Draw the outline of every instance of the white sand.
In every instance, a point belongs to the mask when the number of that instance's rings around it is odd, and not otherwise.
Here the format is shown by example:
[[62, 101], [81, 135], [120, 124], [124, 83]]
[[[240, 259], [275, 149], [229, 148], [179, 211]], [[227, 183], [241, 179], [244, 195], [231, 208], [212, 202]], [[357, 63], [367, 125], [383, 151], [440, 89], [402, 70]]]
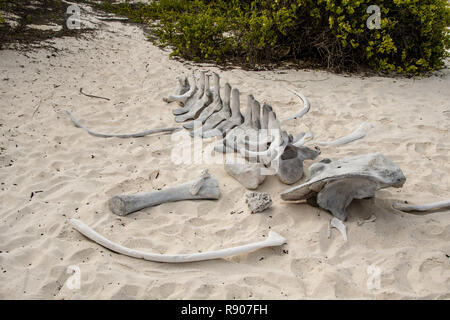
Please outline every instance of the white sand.
[[[327, 226], [331, 216], [328, 212], [302, 204], [287, 204], [280, 200], [279, 193], [287, 188], [274, 177], [269, 177], [258, 191], [269, 192], [274, 200], [272, 208], [262, 213], [250, 215], [245, 205], [244, 188], [225, 173], [222, 165], [206, 165], [220, 181], [221, 197], [218, 201], [188, 201], [161, 205], [123, 217], [112, 215], [105, 202], [114, 194], [153, 190], [193, 179], [205, 165], [197, 164], [178, 166], [169, 161], [173, 144], [168, 134], [127, 140], [96, 138], [73, 126], [62, 111], [66, 109], [90, 128], [102, 132], [125, 133], [175, 125], [171, 111], [176, 105], [163, 103], [162, 98], [174, 91], [176, 75], [203, 67], [171, 60], [168, 54], [147, 42], [140, 28], [106, 21], [91, 39], [59, 39], [54, 41], [60, 52], [55, 56], [43, 49], [25, 54], [10, 50], [0, 51], [0, 270], [0, 298], [116, 299], [244, 299], [353, 298], [450, 298], [450, 210], [424, 215], [400, 213], [390, 208], [395, 199], [422, 203], [450, 198], [450, 73], [423, 79], [359, 78], [314, 71], [281, 70], [266, 72], [250, 72], [237, 69], [220, 73], [223, 80], [242, 90], [241, 102], [245, 105], [245, 94], [253, 93], [257, 99], [271, 103], [280, 117], [286, 117], [301, 108], [297, 98], [286, 88], [298, 90], [310, 98], [311, 110], [304, 118], [286, 123], [283, 128], [294, 134], [310, 129], [316, 134], [316, 141], [327, 141], [349, 133], [366, 120], [375, 126], [364, 139], [341, 147], [323, 148], [319, 160], [379, 151], [400, 165], [407, 178], [404, 188], [379, 190], [375, 199], [354, 201], [350, 206], [347, 227], [349, 240], [345, 243], [337, 230], [333, 228], [331, 240], [327, 238]], [[160, 253], [185, 253], [219, 249], [261, 240], [271, 228], [288, 239], [288, 244], [222, 260], [176, 265], [147, 262], [113, 253], [88, 240], [71, 228], [67, 221], [72, 217], [80, 219], [108, 238], [128, 247]], [[81, 288], [69, 290], [67, 267], [77, 265], [81, 271]], [[367, 283], [372, 275], [371, 264], [381, 272], [380, 289], [369, 290]], [[107, 97], [110, 101], [85, 97], [78, 92], [81, 86], [86, 93]], [[359, 226], [357, 222], [373, 215], [377, 220]], [[160, 172], [156, 181], [148, 178], [156, 169]]]

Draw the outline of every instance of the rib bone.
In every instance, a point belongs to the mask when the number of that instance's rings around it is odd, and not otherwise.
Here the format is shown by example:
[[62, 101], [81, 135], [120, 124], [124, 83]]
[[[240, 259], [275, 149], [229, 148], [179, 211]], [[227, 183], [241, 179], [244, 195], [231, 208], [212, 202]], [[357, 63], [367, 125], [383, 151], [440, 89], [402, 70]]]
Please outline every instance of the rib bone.
[[216, 259], [223, 258], [257, 250], [262, 248], [280, 246], [286, 243], [286, 239], [274, 231], [270, 231], [266, 240], [261, 241], [245, 245], [238, 246], [233, 248], [222, 249], [214, 251], [188, 254], [161, 254], [145, 252], [125, 247], [119, 244], [113, 242], [104, 237], [85, 224], [81, 221], [76, 219], [70, 219], [70, 223], [75, 229], [88, 238], [102, 246], [114, 252], [132, 257], [156, 262], [175, 263], [192, 262]]
[[147, 207], [153, 206], [168, 202], [184, 200], [211, 199], [218, 199], [220, 194], [217, 180], [206, 172], [202, 174], [200, 178], [183, 184], [162, 190], [152, 192], [127, 195], [119, 195], [114, 197], [109, 200], [109, 207], [112, 212], [118, 215], [123, 216]]
[[297, 113], [292, 116], [282, 120], [281, 122], [297, 119], [309, 112], [310, 108], [310, 104], [307, 98], [302, 94], [293, 90], [289, 89], [287, 89], [293, 93], [303, 101], [303, 103], [304, 107]]
[[450, 199], [448, 200], [447, 200], [436, 202], [421, 205], [407, 204], [399, 202], [394, 203], [393, 208], [402, 211], [406, 212], [413, 211], [429, 211], [433, 210], [450, 208]]
[[374, 126], [370, 123], [364, 123], [360, 125], [360, 127], [350, 134], [346, 136], [337, 139], [329, 142], [318, 142], [316, 143], [322, 146], [337, 146], [349, 143], [350, 142], [363, 138], [372, 127]]

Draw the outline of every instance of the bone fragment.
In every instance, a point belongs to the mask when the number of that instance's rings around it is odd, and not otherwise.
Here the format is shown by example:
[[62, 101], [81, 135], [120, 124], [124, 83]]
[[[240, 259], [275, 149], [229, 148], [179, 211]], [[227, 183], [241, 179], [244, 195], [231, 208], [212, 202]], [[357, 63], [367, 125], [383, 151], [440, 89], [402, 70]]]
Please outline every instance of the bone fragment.
[[309, 112], [310, 108], [310, 104], [307, 98], [302, 94], [293, 90], [287, 89], [290, 91], [295, 94], [298, 98], [300, 98], [303, 102], [304, 107], [297, 113], [292, 116], [282, 120], [281, 122], [283, 122], [300, 118], [304, 115]]
[[220, 194], [217, 180], [214, 177], [202, 174], [201, 177], [189, 182], [165, 189], [151, 192], [127, 195], [121, 195], [115, 196], [109, 200], [108, 204], [111, 211], [117, 215], [124, 216], [128, 214], [142, 209], [148, 207], [157, 205], [168, 202], [184, 200], [211, 199], [218, 199]]

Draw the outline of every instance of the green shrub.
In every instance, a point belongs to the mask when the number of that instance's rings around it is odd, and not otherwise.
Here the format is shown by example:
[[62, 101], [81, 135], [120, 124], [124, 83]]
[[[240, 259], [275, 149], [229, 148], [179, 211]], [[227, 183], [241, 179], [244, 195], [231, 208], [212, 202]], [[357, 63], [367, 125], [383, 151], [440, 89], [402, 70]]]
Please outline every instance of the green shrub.
[[[219, 62], [236, 61], [251, 67], [261, 64], [293, 59], [312, 62], [318, 65], [336, 70], [354, 70], [366, 66], [374, 70], [414, 74], [418, 74], [438, 69], [444, 65], [444, 60], [448, 55], [445, 49], [450, 47], [450, 39], [447, 28], [450, 24], [450, 11], [446, 0], [379, 0], [374, 3], [370, 0], [194, 0], [156, 0], [149, 4], [102, 4], [104, 9], [127, 16], [135, 22], [148, 22], [152, 31], [157, 37], [156, 42], [160, 45], [173, 47], [173, 54], [192, 60], [213, 60]], [[370, 15], [366, 10], [372, 3], [381, 7], [381, 28], [370, 30], [365, 24]]]

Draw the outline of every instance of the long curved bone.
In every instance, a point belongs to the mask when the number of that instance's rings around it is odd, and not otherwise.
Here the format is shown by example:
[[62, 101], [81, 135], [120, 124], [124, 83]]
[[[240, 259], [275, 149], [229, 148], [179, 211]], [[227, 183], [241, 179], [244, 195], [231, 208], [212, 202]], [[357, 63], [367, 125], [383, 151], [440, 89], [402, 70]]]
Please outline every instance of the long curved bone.
[[112, 137], [121, 138], [134, 138], [141, 137], [157, 133], [169, 132], [173, 132], [181, 129], [178, 127], [162, 128], [149, 130], [141, 132], [129, 134], [110, 134], [98, 133], [94, 131], [93, 131], [81, 124], [78, 120], [73, 117], [69, 111], [65, 111], [65, 112], [73, 123], [75, 124], [75, 126], [80, 128], [87, 132], [89, 134], [98, 137], [108, 138]]
[[213, 114], [219, 111], [223, 108], [222, 100], [220, 94], [220, 78], [217, 73], [213, 73], [214, 88], [213, 95], [213, 100], [208, 106], [204, 108], [195, 120], [189, 122], [182, 125], [186, 129], [190, 129], [194, 128], [194, 123], [200, 121], [203, 125], [209, 117]]
[[147, 193], [143, 193], [127, 195], [121, 195], [115, 196], [109, 200], [108, 204], [111, 211], [117, 215], [124, 216], [128, 214], [142, 209], [148, 207], [158, 205], [163, 203], [184, 200], [211, 199], [218, 199], [220, 194], [219, 188], [217, 180], [206, 172], [202, 172], [201, 176], [195, 180], [162, 190], [155, 191]]
[[222, 122], [215, 128], [210, 130], [203, 133], [203, 138], [208, 138], [216, 136], [221, 136], [225, 135], [232, 129], [242, 124], [244, 118], [240, 110], [240, 94], [238, 89], [233, 88], [231, 92], [231, 101], [230, 105], [231, 109], [231, 117], [228, 119]]
[[361, 124], [360, 127], [350, 134], [346, 136], [337, 139], [329, 142], [318, 142], [316, 143], [322, 146], [336, 146], [343, 145], [348, 143], [365, 137], [368, 131], [374, 126], [370, 123], [364, 122], [366, 123]]
[[402, 202], [398, 201], [393, 204], [393, 208], [402, 211], [406, 212], [415, 211], [427, 211], [450, 208], [450, 199], [442, 201], [436, 202], [420, 205], [401, 203]]
[[212, 100], [212, 96], [210, 91], [209, 76], [210, 75], [205, 75], [205, 86], [203, 94], [201, 99], [197, 101], [187, 113], [180, 115], [176, 116], [175, 119], [176, 122], [180, 123], [190, 119], [193, 119], [197, 118], [200, 113], [208, 106], [209, 106]]
[[303, 116], [310, 111], [310, 104], [307, 98], [302, 94], [293, 90], [289, 89], [288, 90], [290, 91], [296, 95], [296, 96], [302, 100], [304, 107], [297, 113], [292, 116], [285, 119], [281, 120], [281, 122], [297, 119]]
[[270, 231], [266, 240], [230, 248], [213, 251], [199, 253], [185, 254], [161, 254], [145, 252], [125, 247], [119, 244], [114, 243], [98, 233], [81, 221], [74, 218], [70, 219], [70, 224], [79, 232], [91, 240], [108, 249], [117, 253], [132, 257], [156, 262], [175, 263], [193, 262], [200, 261], [224, 258], [240, 254], [257, 250], [262, 248], [280, 246], [286, 243], [286, 239], [274, 231]]
[[[187, 100], [191, 98], [195, 93], [197, 89], [197, 87], [190, 82], [189, 85], [189, 90], [182, 94], [175, 95], [171, 95], [168, 97], [162, 99], [167, 103], [175, 101], [179, 102], [181, 104], [185, 104]], [[195, 80], [194, 78], [194, 82], [195, 84]]]

